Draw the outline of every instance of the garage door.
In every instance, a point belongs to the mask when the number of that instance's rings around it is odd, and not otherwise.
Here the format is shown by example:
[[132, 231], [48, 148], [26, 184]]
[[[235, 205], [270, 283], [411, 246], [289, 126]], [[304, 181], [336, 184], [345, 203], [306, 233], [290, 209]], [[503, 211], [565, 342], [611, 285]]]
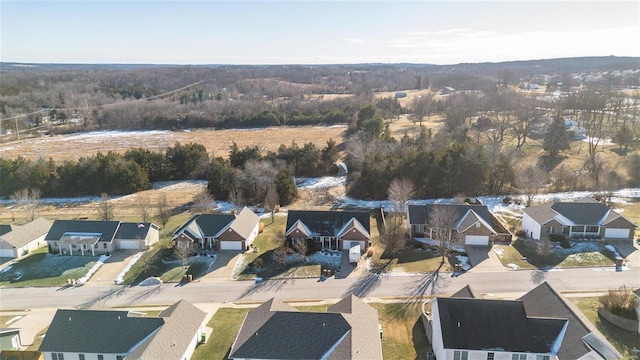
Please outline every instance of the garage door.
[[488, 245], [489, 241], [489, 237], [485, 235], [482, 236], [478, 235], [467, 235], [465, 238], [465, 244], [468, 245]]
[[15, 249], [0, 249], [0, 257], [4, 257], [13, 258], [15, 257], [14, 250]]
[[243, 250], [242, 247], [242, 242], [240, 241], [220, 241], [220, 250]]
[[119, 249], [133, 249], [138, 250], [140, 249], [139, 244], [139, 240], [120, 240], [119, 245]]
[[625, 229], [607, 228], [609, 229], [605, 229], [605, 233], [604, 237], [607, 238], [620, 238], [629, 239], [630, 229]]

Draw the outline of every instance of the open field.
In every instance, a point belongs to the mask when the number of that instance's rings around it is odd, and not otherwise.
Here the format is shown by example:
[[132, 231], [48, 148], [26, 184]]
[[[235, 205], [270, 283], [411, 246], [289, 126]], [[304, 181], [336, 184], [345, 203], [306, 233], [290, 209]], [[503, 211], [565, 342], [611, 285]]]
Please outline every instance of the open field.
[[154, 151], [164, 151], [167, 147], [179, 142], [184, 144], [193, 142], [203, 144], [209, 153], [215, 156], [227, 157], [231, 146], [235, 141], [240, 148], [257, 145], [265, 150], [276, 151], [281, 144], [289, 145], [295, 140], [297, 144], [302, 145], [309, 142], [313, 142], [320, 148], [324, 147], [329, 139], [334, 139], [338, 144], [342, 143], [343, 134], [346, 129], [346, 125], [325, 127], [275, 127], [255, 129], [218, 130], [206, 129], [195, 129], [191, 131], [134, 131], [130, 132], [112, 131], [106, 131], [53, 136], [32, 139], [0, 145], [0, 156], [6, 159], [11, 159], [21, 156], [34, 160], [40, 158], [52, 158], [56, 161], [75, 160], [82, 156], [91, 156], [99, 152], [105, 153], [112, 151], [123, 154], [127, 149], [142, 147]]

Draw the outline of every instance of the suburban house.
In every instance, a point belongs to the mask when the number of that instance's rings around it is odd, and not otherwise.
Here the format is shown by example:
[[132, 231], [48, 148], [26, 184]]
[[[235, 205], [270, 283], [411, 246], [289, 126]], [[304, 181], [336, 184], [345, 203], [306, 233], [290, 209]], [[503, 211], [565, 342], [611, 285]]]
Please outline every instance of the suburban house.
[[97, 310], [76, 310], [58, 309], [39, 348], [46, 360], [82, 359], [89, 360], [160, 359], [189, 359], [199, 341], [203, 340], [206, 314], [185, 300], [181, 300], [159, 313], [157, 317], [140, 317], [127, 311]]
[[636, 225], [618, 213], [610, 209], [605, 205], [591, 198], [584, 198], [574, 202], [553, 202], [527, 208], [523, 210], [522, 228], [527, 237], [539, 240], [554, 234], [561, 234], [567, 237], [620, 239], [633, 239]]
[[381, 337], [377, 311], [352, 294], [328, 308], [326, 312], [301, 312], [291, 306], [273, 298], [247, 314], [230, 350], [229, 359], [260, 359], [264, 360], [271, 359], [356, 359], [371, 360], [382, 359]]
[[463, 289], [449, 298], [437, 298], [431, 301], [431, 313], [426, 313], [427, 335], [437, 359], [503, 359], [507, 360], [516, 359], [555, 360], [574, 359], [618, 359], [622, 357], [584, 317], [580, 312], [545, 282], [532, 290], [518, 300], [500, 300], [476, 298], [477, 294], [470, 288]]
[[194, 216], [174, 232], [174, 240], [178, 247], [188, 244], [192, 244], [197, 243], [197, 247], [201, 249], [220, 250], [243, 250], [248, 249], [260, 231], [260, 218], [248, 208], [244, 207], [238, 214], [200, 214]]
[[152, 223], [137, 223], [114, 221], [66, 220], [55, 220], [44, 240], [49, 244], [50, 252], [66, 255], [94, 256], [123, 249], [143, 250], [159, 241], [159, 227]]
[[371, 239], [370, 230], [370, 213], [365, 211], [323, 211], [289, 210], [287, 218], [285, 237], [291, 242], [312, 240], [317, 250], [326, 248], [338, 250], [347, 250], [359, 245], [361, 250], [367, 250]]
[[22, 345], [20, 335], [20, 329], [16, 328], [0, 328], [0, 351], [11, 350], [19, 350]]
[[24, 225], [4, 225], [0, 226], [0, 257], [13, 258], [18, 258], [25, 255], [34, 250], [46, 244], [45, 238], [52, 225], [51, 222], [43, 218], [38, 218]]
[[485, 205], [477, 204], [426, 204], [422, 205], [408, 205], [407, 210], [407, 230], [411, 238], [425, 237], [431, 240], [435, 230], [430, 224], [433, 220], [433, 216], [438, 213], [445, 214], [452, 217], [449, 222], [454, 224], [451, 229], [451, 233], [461, 237], [464, 241], [464, 245], [489, 245], [489, 241], [510, 241], [511, 237], [511, 233], [505, 228], [495, 216], [493, 216]]

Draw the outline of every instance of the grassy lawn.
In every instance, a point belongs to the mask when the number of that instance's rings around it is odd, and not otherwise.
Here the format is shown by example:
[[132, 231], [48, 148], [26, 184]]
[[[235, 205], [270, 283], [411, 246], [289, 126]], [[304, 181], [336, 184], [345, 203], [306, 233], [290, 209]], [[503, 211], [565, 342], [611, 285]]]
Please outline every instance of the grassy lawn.
[[519, 239], [510, 245], [494, 245], [492, 251], [496, 251], [500, 252], [498, 255], [503, 265], [514, 264], [523, 269], [531, 269], [551, 267], [564, 268], [601, 266], [614, 266], [614, 254], [599, 243], [575, 243], [570, 249], [565, 249], [554, 243], [553, 253], [549, 256], [545, 257], [536, 252], [533, 248], [527, 246], [523, 240]]
[[0, 315], [0, 328], [5, 327], [9, 327], [11, 326], [7, 326], [7, 322], [8, 322], [17, 316], [9, 315]]
[[[9, 270], [2, 273], [0, 279], [0, 286], [15, 287], [61, 286], [65, 285], [68, 279], [78, 279], [84, 276], [95, 263], [98, 257], [86, 256], [63, 256], [47, 254], [47, 247], [42, 247], [27, 257], [20, 260], [15, 264]], [[19, 279], [14, 277], [22, 275]]]
[[33, 343], [27, 347], [26, 351], [38, 351], [39, 348], [42, 342], [43, 342], [44, 336], [48, 330], [49, 326], [47, 326], [39, 332], [38, 332], [34, 338]]
[[[378, 310], [378, 314], [383, 330], [382, 350], [384, 359], [409, 359], [426, 358], [426, 354], [430, 349], [420, 318], [420, 309], [412, 306], [408, 308], [403, 304], [389, 304], [371, 303], [370, 305]], [[213, 329], [213, 336], [207, 340], [207, 343], [197, 347], [192, 359], [196, 360], [213, 359], [227, 359], [230, 349], [243, 321], [246, 314], [250, 309], [220, 308], [207, 325]], [[317, 306], [306, 306], [296, 307], [301, 311], [308, 311], [325, 312], [329, 305], [319, 305]]]
[[597, 309], [599, 305], [598, 298], [596, 297], [587, 297], [583, 298], [570, 298], [570, 300], [574, 302], [591, 323], [593, 323], [596, 327], [618, 351], [622, 354], [624, 359], [631, 359], [633, 354], [631, 350], [634, 348], [640, 348], [640, 335], [630, 333], [619, 328], [600, 318], [597, 313]]

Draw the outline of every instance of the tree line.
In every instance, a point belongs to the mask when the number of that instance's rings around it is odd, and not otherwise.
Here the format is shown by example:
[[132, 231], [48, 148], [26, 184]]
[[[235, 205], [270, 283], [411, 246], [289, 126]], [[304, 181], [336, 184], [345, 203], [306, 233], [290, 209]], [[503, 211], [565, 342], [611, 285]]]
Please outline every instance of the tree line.
[[294, 141], [290, 146], [282, 145], [277, 151], [264, 153], [257, 147], [240, 148], [234, 143], [231, 148], [228, 159], [220, 157], [210, 158], [204, 145], [194, 143], [184, 144], [178, 143], [167, 148], [165, 152], [157, 152], [141, 148], [131, 149], [122, 154], [111, 152], [57, 164], [52, 160], [39, 159], [34, 161], [19, 157], [13, 160], [0, 159], [0, 196], [7, 198], [24, 189], [36, 189], [43, 197], [71, 197], [106, 194], [111, 195], [122, 195], [149, 189], [152, 182], [160, 181], [193, 179], [208, 180], [208, 189], [216, 200], [232, 200], [239, 205], [257, 205], [271, 199], [272, 206], [288, 204], [296, 198], [298, 192], [292, 177], [332, 175], [337, 171], [336, 164], [339, 152], [335, 141], [330, 140], [322, 150], [310, 142], [299, 147]]

